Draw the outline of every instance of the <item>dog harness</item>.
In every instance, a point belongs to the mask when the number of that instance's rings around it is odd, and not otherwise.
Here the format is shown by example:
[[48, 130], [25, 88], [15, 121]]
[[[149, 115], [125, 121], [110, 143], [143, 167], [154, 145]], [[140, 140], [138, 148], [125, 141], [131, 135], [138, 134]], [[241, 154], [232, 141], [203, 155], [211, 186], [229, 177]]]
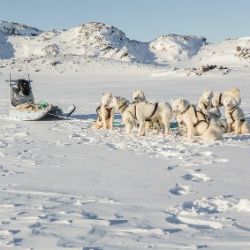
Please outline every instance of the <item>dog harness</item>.
[[[107, 112], [107, 114], [105, 118], [106, 121], [111, 118], [111, 112], [112, 108], [105, 108]], [[100, 112], [101, 108], [101, 104], [96, 110], [96, 112], [98, 116], [98, 120], [101, 121], [102, 121], [102, 118]]]
[[209, 103], [207, 104], [206, 105], [204, 101], [203, 103], [204, 107], [207, 111], [208, 106], [209, 108]]
[[[197, 121], [194, 125], [194, 127], [196, 127], [202, 122], [206, 122], [204, 123], [210, 124], [208, 123], [208, 119], [207, 115], [205, 115], [202, 111], [196, 110], [197, 109], [193, 106], [196, 118], [197, 118]], [[202, 120], [199, 120], [197, 113], [198, 113], [202, 114], [203, 118]]]
[[134, 107], [134, 114], [130, 111], [129, 111], [135, 120], [137, 120], [136, 111], [136, 104]]
[[130, 104], [128, 100], [124, 101], [124, 103], [117, 109], [119, 110], [121, 114], [128, 108], [129, 104]]
[[[149, 118], [145, 119], [145, 121], [151, 121], [151, 119], [154, 115], [155, 114], [158, 107], [158, 103], [155, 103], [154, 109], [152, 113]], [[135, 105], [134, 108], [134, 114], [130, 111], [129, 111], [133, 117], [133, 118], [137, 120], [136, 112], [137, 114], [136, 107], [138, 106]], [[130, 104], [137, 104], [139, 103], [137, 102], [133, 102]]]
[[[222, 98], [223, 94], [221, 93], [219, 96], [218, 106], [222, 106], [223, 106], [222, 102]], [[215, 108], [214, 107], [212, 103], [211, 101], [211, 108]], [[217, 106], [217, 108], [218, 112], [219, 110]]]
[[187, 112], [187, 111], [191, 106], [190, 104], [187, 108], [187, 109], [180, 113], [181, 115]]
[[156, 111], [158, 107], [158, 104], [160, 103], [155, 103], [154, 109], [150, 117], [145, 120], [146, 121], [151, 121], [152, 118], [156, 112]]
[[[191, 107], [193, 107], [195, 115], [197, 119], [197, 121], [194, 125], [194, 127], [197, 127], [199, 123], [200, 124], [202, 122], [204, 122], [208, 124], [209, 124], [207, 115], [206, 115], [202, 112], [198, 110], [197, 111], [194, 105], [190, 105], [187, 107], [188, 108], [179, 114], [183, 115], [186, 111], [187, 113], [187, 110]], [[203, 118], [202, 120], [199, 120], [198, 116], [197, 112], [198, 113], [202, 114]]]
[[219, 97], [219, 100], [218, 105], [221, 106], [223, 105], [221, 101], [222, 101], [222, 94], [223, 96], [222, 92]]
[[[233, 114], [236, 110], [235, 106], [233, 110], [233, 111], [229, 113], [230, 116], [233, 122], [231, 123], [232, 125], [235, 121], [235, 117], [234, 119]], [[245, 120], [246, 119], [241, 119], [240, 122], [244, 122]]]

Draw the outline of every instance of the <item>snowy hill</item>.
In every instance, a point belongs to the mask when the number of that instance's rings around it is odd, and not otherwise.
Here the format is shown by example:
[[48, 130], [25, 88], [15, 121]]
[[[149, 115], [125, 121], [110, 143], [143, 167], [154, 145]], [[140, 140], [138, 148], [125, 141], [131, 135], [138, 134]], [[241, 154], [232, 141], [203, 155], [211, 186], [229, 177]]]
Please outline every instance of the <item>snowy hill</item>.
[[[161, 68], [164, 72], [157, 73], [154, 75], [166, 75], [173, 74], [172, 69], [179, 69], [173, 73], [189, 74], [193, 73], [198, 74], [201, 67], [208, 64], [218, 64], [228, 67], [244, 67], [249, 61], [250, 38], [232, 39], [227, 40], [219, 44], [212, 44], [206, 43], [206, 38], [199, 36], [167, 35], [159, 37], [149, 43], [132, 40], [126, 37], [125, 33], [116, 27], [96, 22], [92, 22], [74, 27], [68, 30], [56, 30], [45, 32], [35, 28], [15, 23], [9, 23], [5, 21], [0, 21], [0, 69], [7, 68], [11, 70], [37, 72], [41, 71], [49, 73], [66, 73], [81, 72], [85, 71], [90, 72], [94, 68], [106, 70], [115, 64], [121, 68], [128, 67], [147, 67], [150, 71]], [[41, 63], [45, 66], [41, 68]]]
[[150, 43], [150, 48], [155, 51], [159, 51], [163, 52], [170, 57], [169, 58], [169, 59], [176, 60], [184, 59], [188, 59], [197, 54], [200, 50], [201, 46], [206, 44], [206, 38], [202, 37], [192, 36], [188, 36], [174, 35], [175, 34], [171, 35], [162, 36]]
[[0, 21], [0, 33], [11, 35], [15, 35], [30, 36], [35, 36], [41, 34], [43, 31], [36, 28], [25, 25], [20, 24], [12, 22], [11, 23], [4, 21]]

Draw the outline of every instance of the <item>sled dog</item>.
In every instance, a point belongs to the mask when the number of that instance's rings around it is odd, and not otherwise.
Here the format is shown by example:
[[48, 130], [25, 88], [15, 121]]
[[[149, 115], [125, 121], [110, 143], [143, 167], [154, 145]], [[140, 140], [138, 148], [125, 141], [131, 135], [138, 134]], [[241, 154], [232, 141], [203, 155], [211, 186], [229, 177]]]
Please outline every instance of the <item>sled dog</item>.
[[132, 129], [132, 128], [137, 126], [136, 109], [136, 103], [129, 103], [129, 101], [122, 97], [117, 96], [119, 97], [114, 96], [112, 101], [113, 107], [115, 107], [120, 112], [122, 116], [122, 120], [125, 124], [125, 130], [126, 134], [130, 134]]
[[209, 90], [205, 89], [204, 88], [203, 93], [196, 106], [197, 108], [197, 109], [201, 110], [204, 114], [208, 116], [209, 119], [218, 119], [222, 116], [221, 115], [220, 111], [218, 107], [213, 107], [211, 102], [214, 95], [213, 90], [214, 89]]
[[242, 109], [239, 106], [238, 100], [237, 97], [230, 96], [226, 96], [223, 101], [223, 105], [225, 106], [225, 116], [227, 120], [228, 125], [227, 132], [229, 133], [233, 131], [234, 131], [235, 134], [246, 134], [250, 133], [249, 123], [246, 121], [245, 116]]
[[[146, 101], [145, 95], [143, 90], [136, 90], [138, 91], [133, 91], [133, 105], [134, 103], [136, 104], [140, 102], [142, 102]], [[146, 129], [155, 129], [156, 127], [152, 121], [146, 121], [145, 126]]]
[[93, 125], [92, 127], [98, 129], [102, 128], [107, 129], [113, 129], [114, 119], [114, 107], [110, 107], [113, 98], [113, 94], [111, 93], [102, 94], [102, 96], [101, 104], [96, 110], [96, 112], [98, 116], [97, 120]]
[[172, 100], [172, 105], [173, 113], [178, 115], [179, 117], [179, 122], [182, 118], [183, 123], [185, 124], [187, 132], [187, 137], [185, 140], [189, 142], [193, 141], [194, 137], [194, 135], [201, 135], [203, 141], [213, 141], [222, 139], [222, 133], [215, 121], [211, 120], [210, 122], [208, 118], [208, 117], [199, 110], [197, 110], [195, 106], [191, 105], [190, 104], [187, 100], [179, 98], [180, 99]]
[[146, 102], [144, 101], [137, 104], [135, 109], [136, 113], [136, 116], [139, 123], [139, 129], [138, 136], [142, 136], [145, 135], [145, 125], [146, 121], [152, 121], [156, 127], [157, 134], [158, 134], [160, 130], [160, 123], [163, 129], [163, 134], [167, 135], [169, 132], [170, 127], [170, 123], [172, 116], [172, 109], [169, 103], [165, 102], [159, 102], [154, 103]]
[[[183, 118], [181, 114], [176, 114], [176, 118], [178, 125], [178, 126], [182, 128], [182, 131], [178, 131], [176, 134], [176, 135], [180, 135], [187, 134], [187, 128], [184, 122], [183, 123]], [[214, 120], [218, 126], [222, 133], [226, 133], [227, 131], [227, 122], [224, 120], [217, 119], [219, 120]], [[195, 132], [194, 136], [195, 136], [199, 135]]]

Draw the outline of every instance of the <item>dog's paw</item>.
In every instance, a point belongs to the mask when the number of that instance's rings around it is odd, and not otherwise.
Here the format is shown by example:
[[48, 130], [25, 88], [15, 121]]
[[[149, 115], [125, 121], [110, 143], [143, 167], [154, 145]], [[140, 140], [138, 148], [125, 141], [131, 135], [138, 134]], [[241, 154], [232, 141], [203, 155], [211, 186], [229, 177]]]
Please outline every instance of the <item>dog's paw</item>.
[[158, 135], [158, 131], [153, 131], [153, 135]]
[[137, 136], [138, 137], [145, 136], [145, 133], [143, 134], [138, 133]]
[[193, 142], [193, 138], [189, 138], [187, 137], [182, 140], [185, 142]]
[[202, 141], [202, 138], [196, 138], [192, 140], [192, 142], [197, 143]]

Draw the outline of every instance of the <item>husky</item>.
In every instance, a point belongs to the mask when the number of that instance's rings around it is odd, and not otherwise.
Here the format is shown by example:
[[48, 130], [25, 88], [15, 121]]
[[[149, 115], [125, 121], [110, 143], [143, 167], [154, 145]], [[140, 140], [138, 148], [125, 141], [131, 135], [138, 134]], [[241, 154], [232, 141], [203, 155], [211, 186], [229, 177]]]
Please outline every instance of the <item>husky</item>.
[[113, 107], [114, 107], [121, 113], [122, 117], [122, 122], [125, 123], [125, 128], [126, 134], [130, 134], [132, 129], [132, 128], [137, 126], [136, 108], [136, 104], [135, 102], [131, 103], [129, 103], [129, 101], [122, 97], [117, 96], [119, 97], [114, 96], [112, 102]]
[[[176, 118], [178, 125], [178, 126], [182, 128], [182, 130], [177, 132], [176, 135], [180, 135], [187, 134], [187, 127], [183, 121], [183, 118], [181, 114], [176, 114]], [[227, 122], [225, 120], [221, 120], [217, 119], [219, 120], [214, 120], [218, 126], [222, 133], [226, 133], [227, 131]], [[199, 134], [195, 133], [194, 135], [196, 136]]]
[[223, 106], [223, 102], [225, 97], [227, 96], [231, 96], [235, 97], [235, 99], [240, 106], [241, 101], [240, 92], [241, 91], [237, 88], [232, 88], [228, 90], [223, 92], [224, 93], [214, 93], [214, 95], [211, 101], [212, 105], [212, 107], [214, 107], [221, 108], [219, 107]]
[[143, 91], [141, 90], [136, 90], [138, 91], [133, 91], [133, 100], [136, 104], [137, 103], [141, 102], [146, 101], [145, 95]]
[[203, 93], [196, 106], [197, 108], [198, 109], [208, 116], [209, 119], [214, 119], [216, 120], [220, 118], [221, 116], [220, 109], [219, 111], [218, 107], [213, 107], [212, 104], [212, 99], [214, 95], [213, 90], [214, 89], [209, 90], [205, 89], [204, 88]]
[[245, 120], [245, 116], [242, 109], [239, 107], [239, 103], [237, 97], [230, 96], [226, 96], [223, 101], [223, 105], [225, 106], [225, 118], [226, 116], [228, 126], [227, 131], [229, 133], [233, 131], [234, 131], [235, 134], [246, 134], [250, 133], [249, 123]]
[[222, 139], [222, 132], [218, 127], [218, 126], [214, 120], [209, 121], [208, 117], [199, 110], [197, 110], [195, 106], [191, 105], [190, 104], [187, 100], [179, 98], [180, 99], [172, 100], [172, 105], [173, 113], [178, 115], [179, 117], [179, 122], [182, 118], [182, 120], [186, 127], [187, 133], [187, 138], [184, 140], [189, 142], [193, 141], [195, 135], [201, 135], [203, 141], [213, 141]]
[[137, 119], [140, 125], [139, 128], [138, 136], [144, 136], [145, 134], [145, 125], [146, 121], [152, 121], [156, 127], [156, 133], [158, 134], [160, 130], [160, 123], [163, 129], [163, 134], [166, 135], [169, 133], [170, 127], [170, 122], [172, 118], [172, 109], [169, 103], [165, 102], [160, 102], [152, 103], [146, 102], [144, 101], [137, 104], [135, 110]]
[[[140, 102], [146, 102], [146, 100], [145, 95], [143, 90], [136, 90], [138, 91], [133, 91], [133, 103], [131, 104], [138, 104]], [[145, 126], [146, 129], [157, 129], [157, 123], [155, 126], [155, 123], [151, 121], [146, 121]], [[165, 125], [159, 124], [159, 121], [158, 124], [162, 127]], [[135, 110], [133, 109], [133, 107], [131, 111]]]
[[114, 107], [110, 106], [112, 102], [113, 96], [113, 94], [112, 93], [108, 93], [104, 94], [103, 92], [102, 97], [101, 104], [96, 110], [96, 112], [98, 116], [97, 120], [93, 125], [92, 127], [98, 129], [102, 128], [107, 129], [113, 130], [114, 118], [114, 111], [115, 111]]

